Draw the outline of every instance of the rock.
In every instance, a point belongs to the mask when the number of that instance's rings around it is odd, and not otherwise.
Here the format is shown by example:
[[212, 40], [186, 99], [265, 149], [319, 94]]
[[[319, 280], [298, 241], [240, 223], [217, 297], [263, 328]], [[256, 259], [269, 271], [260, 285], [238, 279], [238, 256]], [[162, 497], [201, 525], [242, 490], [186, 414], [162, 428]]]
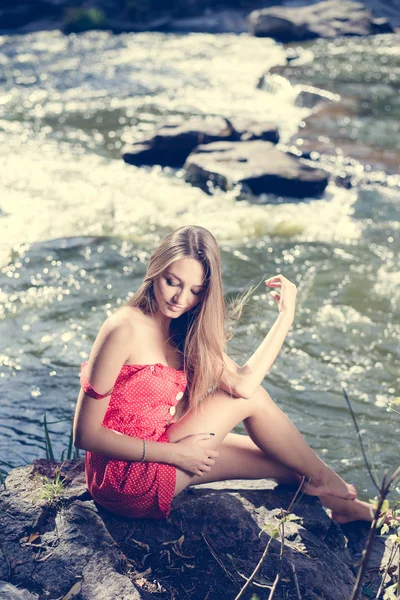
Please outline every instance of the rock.
[[373, 15], [379, 18], [385, 18], [389, 20], [391, 24], [395, 27], [400, 27], [400, 0], [363, 0], [365, 5], [372, 11]]
[[245, 185], [254, 195], [265, 194], [273, 194], [297, 198], [321, 196], [328, 182], [328, 176], [324, 171], [304, 165], [300, 160], [276, 149], [272, 143], [261, 141], [250, 142], [220, 142], [199, 146], [188, 158], [185, 164], [187, 180], [207, 191], [210, 184], [227, 190], [238, 184]]
[[[352, 185], [361, 185], [378, 182], [382, 185], [388, 185], [391, 177], [397, 178], [399, 173], [399, 154], [397, 148], [381, 148], [371, 143], [360, 144], [357, 138], [353, 139], [342, 134], [341, 125], [344, 119], [352, 119], [355, 113], [353, 104], [344, 96], [339, 102], [331, 103], [325, 103], [310, 115], [304, 119], [304, 126], [289, 141], [289, 145], [297, 147], [299, 156], [314, 158], [319, 153], [321, 162], [321, 168], [328, 170], [324, 163], [329, 162], [333, 170], [332, 174], [338, 184], [346, 187], [350, 186], [349, 177]], [[376, 180], [378, 172], [382, 173], [380, 179]]]
[[[186, 598], [189, 590], [193, 599], [232, 600], [256, 566], [269, 540], [268, 527], [274, 527], [281, 508], [289, 508], [296, 489], [278, 486], [269, 481], [226, 481], [187, 489], [174, 499], [170, 518], [164, 521], [145, 519], [134, 520], [114, 515], [97, 506], [86, 492], [82, 459], [58, 465], [66, 480], [58, 500], [50, 504], [40, 498], [43, 475], [52, 480], [57, 464], [53, 461], [37, 461], [31, 465], [12, 470], [5, 482], [7, 488], [0, 492], [1, 556], [7, 567], [0, 577], [0, 600], [38, 600], [76, 598], [80, 600], [135, 600], [165, 597]], [[274, 596], [275, 600], [297, 598], [293, 572], [294, 566], [303, 600], [342, 600], [349, 597], [355, 580], [353, 565], [357, 559], [369, 530], [369, 524], [346, 526], [348, 546], [339, 526], [329, 519], [317, 498], [303, 496], [292, 511], [299, 519], [285, 523], [284, 549], [281, 581]], [[243, 600], [249, 600], [254, 593], [265, 595], [280, 567], [280, 540], [272, 539], [268, 556]], [[390, 539], [377, 538], [369, 570], [379, 585], [376, 571], [384, 566], [392, 548]]]
[[374, 19], [370, 11], [366, 9], [363, 3], [350, 0], [324, 0], [311, 6], [289, 7], [274, 7], [252, 11], [248, 17], [250, 34], [260, 37], [271, 37], [281, 42], [299, 41], [317, 38], [332, 38], [343, 35], [373, 35], [371, 34], [394, 32], [386, 18]]
[[215, 119], [192, 119], [183, 123], [168, 123], [160, 127], [146, 139], [134, 144], [125, 146], [122, 150], [122, 157], [125, 162], [136, 165], [151, 164], [158, 164], [162, 166], [181, 167], [191, 152], [199, 145], [208, 144], [219, 141], [261, 139], [276, 143], [280, 140], [277, 127], [271, 123], [260, 123], [250, 120], [213, 118]]
[[192, 119], [181, 124], [166, 123], [148, 138], [140, 142], [130, 145], [126, 145], [122, 150], [122, 157], [125, 162], [136, 165], [151, 164], [158, 164], [162, 166], [180, 167], [194, 148], [200, 144], [206, 144], [217, 141], [231, 139], [233, 131], [224, 119]]
[[[126, 558], [110, 535], [86, 489], [82, 460], [63, 462], [62, 472], [66, 485], [58, 505], [51, 505], [41, 498], [40, 492], [43, 487], [42, 476], [52, 480], [57, 462], [40, 460], [28, 467], [13, 469], [6, 479], [6, 489], [0, 493], [0, 520], [2, 535], [2, 554], [6, 559], [12, 579], [12, 583], [35, 593], [39, 600], [47, 598], [62, 598], [69, 592], [80, 593], [81, 600], [113, 600], [117, 598], [128, 600], [139, 600], [150, 597], [136, 587], [126, 574], [121, 574], [121, 570], [126, 570]], [[3, 580], [8, 578], [3, 569], [1, 576]]]
[[32, 594], [26, 590], [21, 590], [10, 584], [4, 581], [0, 581], [0, 600], [37, 600], [38, 596], [36, 594]]
[[314, 108], [318, 105], [328, 102], [340, 102], [340, 95], [324, 90], [311, 86], [302, 86], [295, 100], [295, 105], [301, 107]]
[[275, 124], [268, 122], [259, 122], [241, 118], [233, 118], [229, 121], [234, 131], [232, 140], [243, 141], [262, 140], [271, 142], [276, 145], [279, 141], [279, 131]]

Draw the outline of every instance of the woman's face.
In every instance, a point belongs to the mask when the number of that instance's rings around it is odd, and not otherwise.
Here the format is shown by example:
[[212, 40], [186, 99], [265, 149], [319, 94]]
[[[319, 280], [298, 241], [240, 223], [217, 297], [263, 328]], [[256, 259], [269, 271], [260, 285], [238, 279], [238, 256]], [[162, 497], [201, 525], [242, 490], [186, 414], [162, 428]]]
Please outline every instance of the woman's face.
[[203, 282], [205, 274], [202, 264], [197, 260], [193, 258], [183, 258], [172, 263], [154, 282], [154, 294], [160, 311], [166, 316], [172, 318], [176, 318], [189, 310], [199, 303], [203, 295]]

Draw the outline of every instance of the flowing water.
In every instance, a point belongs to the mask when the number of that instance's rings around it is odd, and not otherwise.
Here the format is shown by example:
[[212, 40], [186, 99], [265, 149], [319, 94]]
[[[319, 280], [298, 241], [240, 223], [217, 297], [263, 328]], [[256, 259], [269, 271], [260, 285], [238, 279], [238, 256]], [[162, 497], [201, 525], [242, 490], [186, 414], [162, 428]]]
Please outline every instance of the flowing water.
[[[400, 393], [399, 381], [400, 287], [399, 247], [400, 193], [393, 176], [393, 152], [400, 142], [399, 115], [400, 46], [398, 36], [382, 36], [372, 39], [324, 41], [303, 45], [304, 64], [292, 69], [291, 83], [268, 90], [255, 88], [259, 74], [274, 65], [285, 65], [285, 48], [269, 40], [230, 35], [144, 33], [115, 36], [103, 31], [67, 37], [56, 31], [0, 37], [0, 370], [2, 414], [0, 429], [0, 462], [17, 464], [44, 456], [43, 416], [46, 411], [57, 457], [66, 445], [79, 385], [79, 365], [87, 357], [100, 325], [140, 284], [150, 252], [167, 232], [179, 225], [194, 223], [208, 227], [216, 236], [222, 248], [224, 286], [228, 297], [243, 291], [250, 284], [279, 272], [298, 284], [297, 317], [278, 359], [264, 381], [266, 388], [302, 431], [313, 448], [344, 477], [357, 484], [364, 498], [373, 494], [341, 387], [346, 386], [376, 470], [397, 467], [400, 416], [385, 410], [386, 403]], [[237, 200], [238, 190], [209, 196], [186, 183], [180, 170], [127, 166], [120, 158], [121, 148], [168, 118], [185, 119], [193, 115], [237, 116], [277, 122], [283, 143], [289, 143], [311, 111], [295, 106], [296, 87], [301, 82], [336, 91], [352, 102], [352, 111], [327, 118], [325, 133], [336, 143], [338, 135], [363, 147], [367, 161], [378, 153], [383, 185], [357, 185], [349, 190], [330, 184], [322, 198], [299, 203], [276, 199], [269, 205]], [[266, 335], [278, 312], [261, 285], [248, 305], [229, 350], [232, 357], [242, 364]], [[385, 176], [385, 151], [391, 153]], [[363, 165], [353, 162], [356, 171], [363, 172]], [[331, 168], [341, 170], [339, 157]]]

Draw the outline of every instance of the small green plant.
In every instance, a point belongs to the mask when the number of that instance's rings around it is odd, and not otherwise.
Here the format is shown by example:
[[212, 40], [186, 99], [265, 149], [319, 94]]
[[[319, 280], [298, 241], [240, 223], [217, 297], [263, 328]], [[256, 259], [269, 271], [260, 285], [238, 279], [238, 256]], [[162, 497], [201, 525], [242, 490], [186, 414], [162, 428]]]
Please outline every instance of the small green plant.
[[[266, 524], [259, 534], [260, 537], [263, 532], [267, 532], [270, 537], [268, 542], [258, 563], [250, 576], [235, 598], [234, 600], [239, 600], [251, 584], [266, 558], [273, 540], [279, 538], [281, 543], [280, 552], [280, 567], [270, 590], [268, 600], [272, 600], [281, 577], [285, 547], [285, 522], [302, 520], [291, 512], [293, 508], [301, 498], [304, 493], [305, 476], [303, 476], [300, 484], [287, 510], [281, 508], [278, 516], [275, 515], [276, 523], [270, 524]], [[298, 600], [302, 600], [296, 573], [294, 567], [293, 562], [291, 559]]]
[[[400, 504], [398, 500], [391, 503], [386, 498], [383, 503], [381, 508], [381, 512], [380, 516], [378, 520], [377, 527], [380, 528], [380, 534], [383, 535], [389, 533], [390, 529], [399, 527], [399, 523], [398, 519], [400, 516]], [[377, 506], [377, 499], [371, 500], [370, 501], [373, 505]]]
[[[64, 421], [64, 419], [59, 420], [48, 423], [46, 413], [44, 413], [44, 421], [43, 419], [45, 445], [46, 459], [51, 460], [56, 460], [55, 457], [49, 432], [48, 425], [59, 423]], [[66, 449], [63, 450], [61, 456], [60, 461], [66, 460], [70, 460], [79, 458], [79, 449], [73, 447], [73, 427], [71, 423], [71, 426], [68, 445]]]
[[[363, 442], [356, 418], [349, 399], [345, 389], [341, 388], [349, 409], [358, 437], [365, 464], [371, 480], [378, 493], [377, 498], [371, 501], [375, 506], [374, 514], [369, 533], [362, 555], [358, 572], [353, 590], [349, 600], [358, 600], [362, 587], [362, 583], [372, 550], [375, 537], [379, 526], [382, 528], [381, 533], [387, 533], [390, 527], [394, 528], [399, 526], [398, 518], [400, 513], [398, 509], [398, 503], [392, 509], [387, 498], [394, 489], [398, 491], [397, 485], [400, 480], [400, 465], [390, 476], [386, 469], [380, 485], [372, 472], [364, 447]], [[398, 535], [395, 535], [394, 542], [389, 560], [382, 578], [378, 592], [375, 598], [380, 598], [381, 592], [386, 582], [386, 576], [394, 574], [390, 571], [394, 559], [399, 551], [399, 546], [397, 542]], [[398, 600], [400, 597], [400, 584], [399, 577], [397, 577], [397, 582], [387, 587], [384, 594], [384, 600]], [[392, 407], [400, 404], [400, 398], [396, 398], [388, 404], [387, 410], [400, 414], [400, 412]], [[395, 565], [394, 573], [398, 568], [398, 574], [400, 574], [400, 561], [397, 567]]]
[[[47, 460], [56, 460], [51, 440], [48, 426], [54, 424], [65, 421], [67, 419], [61, 419], [56, 421], [48, 422], [47, 419], [46, 413], [44, 413], [43, 423], [44, 433], [45, 454]], [[63, 462], [65, 460], [71, 460], [78, 459], [80, 456], [79, 449], [73, 446], [73, 427], [71, 423], [68, 445], [62, 452], [59, 462]], [[22, 465], [21, 463], [17, 464], [0, 460], [0, 485], [5, 485], [5, 481], [9, 471]], [[13, 450], [9, 450], [14, 454], [20, 458], [22, 462], [27, 465], [31, 463], [22, 456]]]
[[40, 498], [45, 500], [49, 506], [53, 506], [58, 502], [61, 496], [63, 489], [65, 488], [66, 478], [61, 476], [61, 468], [56, 467], [55, 472], [55, 477], [52, 482], [46, 475], [41, 477], [43, 483], [43, 487], [40, 491]]
[[282, 508], [278, 516], [274, 515], [275, 523], [270, 523], [265, 525], [260, 533], [266, 531], [271, 538], [276, 539], [282, 536], [283, 527], [285, 523], [293, 521], [297, 521], [301, 520], [301, 518], [292, 513], [289, 513]]

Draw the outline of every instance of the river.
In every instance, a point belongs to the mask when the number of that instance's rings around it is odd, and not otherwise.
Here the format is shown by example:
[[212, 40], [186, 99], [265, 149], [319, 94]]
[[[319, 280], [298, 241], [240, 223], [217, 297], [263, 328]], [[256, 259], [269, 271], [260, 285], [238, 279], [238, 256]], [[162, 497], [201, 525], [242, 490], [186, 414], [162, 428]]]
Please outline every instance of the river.
[[[179, 225], [194, 223], [210, 228], [221, 244], [224, 286], [228, 299], [249, 285], [280, 272], [298, 284], [298, 305], [295, 322], [280, 354], [264, 382], [271, 395], [296, 424], [316, 452], [349, 481], [357, 484], [361, 497], [372, 497], [374, 490], [369, 481], [341, 386], [346, 386], [374, 468], [379, 474], [385, 466], [392, 470], [397, 466], [400, 416], [386, 411], [385, 404], [399, 394], [400, 193], [394, 177], [393, 154], [400, 144], [400, 36], [311, 42], [299, 47], [312, 58], [298, 68], [296, 81], [267, 89], [255, 89], [258, 78], [267, 68], [285, 64], [285, 48], [271, 40], [232, 35], [141, 33], [115, 36], [105, 31], [66, 36], [56, 31], [0, 37], [0, 369], [2, 416], [0, 427], [0, 458], [4, 469], [44, 456], [43, 416], [46, 411], [56, 456], [65, 448], [78, 392], [80, 363], [86, 359], [101, 323], [139, 286], [151, 251], [167, 232]], [[350, 101], [351, 110], [329, 116], [322, 126], [335, 144], [344, 140], [363, 148], [364, 159], [378, 160], [382, 184], [367, 185], [360, 183], [348, 190], [330, 183], [323, 197], [293, 204], [284, 198], [264, 206], [253, 200], [237, 201], [238, 190], [208, 196], [185, 182], [181, 170], [126, 166], [120, 158], [121, 147], [168, 118], [185, 119], [193, 115], [237, 116], [277, 122], [283, 145], [289, 142], [311, 111], [295, 106], [296, 86], [300, 82], [337, 92]], [[247, 307], [228, 351], [237, 362], [243, 363], [267, 333], [278, 311], [261, 286]], [[334, 172], [341, 170], [341, 156], [329, 161]], [[353, 167], [360, 172], [366, 169], [354, 159]]]

